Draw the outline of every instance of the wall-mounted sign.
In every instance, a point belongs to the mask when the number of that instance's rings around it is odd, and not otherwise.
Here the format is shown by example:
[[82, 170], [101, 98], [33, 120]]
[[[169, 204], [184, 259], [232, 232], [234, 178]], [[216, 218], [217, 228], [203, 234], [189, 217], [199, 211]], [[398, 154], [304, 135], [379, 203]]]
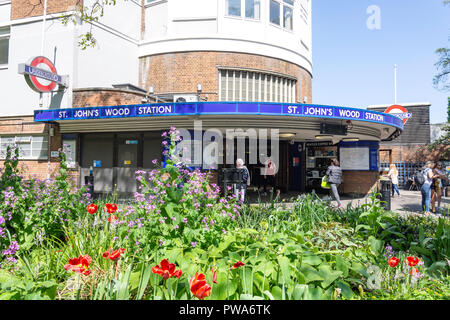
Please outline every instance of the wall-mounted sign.
[[405, 125], [409, 118], [411, 118], [412, 114], [407, 111], [407, 109], [402, 106], [398, 105], [394, 105], [392, 106], [391, 106], [384, 111], [386, 113], [397, 117], [402, 120]]
[[57, 151], [51, 151], [51, 156], [52, 158], [56, 158], [59, 157], [59, 152]]
[[101, 161], [102, 160], [94, 160], [93, 162], [93, 166], [96, 168], [100, 168], [102, 166]]
[[319, 142], [306, 142], [306, 147], [316, 147], [331, 146], [333, 145], [332, 141], [321, 141]]
[[138, 140], [126, 140], [126, 144], [131, 145], [129, 144], [137, 145], [138, 144]]
[[47, 58], [42, 56], [38, 56], [31, 59], [29, 63], [25, 63], [19, 64], [19, 74], [24, 74], [25, 79], [30, 88], [37, 92], [48, 92], [53, 91], [57, 84], [67, 87], [67, 80], [68, 76], [64, 76], [58, 75], [55, 65]]

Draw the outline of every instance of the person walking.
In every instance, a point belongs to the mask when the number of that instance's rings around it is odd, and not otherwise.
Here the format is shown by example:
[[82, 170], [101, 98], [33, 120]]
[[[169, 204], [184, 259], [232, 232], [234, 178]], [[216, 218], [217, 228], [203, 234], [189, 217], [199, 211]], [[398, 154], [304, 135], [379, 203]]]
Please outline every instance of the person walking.
[[438, 176], [434, 174], [434, 170], [435, 164], [431, 161], [427, 161], [424, 167], [423, 172], [424, 178], [424, 182], [421, 187], [422, 201], [422, 209], [423, 209], [426, 216], [430, 215], [431, 193], [431, 189], [433, 181]]
[[243, 202], [244, 203], [247, 186], [251, 185], [250, 184], [250, 176], [248, 168], [244, 165], [244, 161], [240, 158], [236, 160], [236, 168], [239, 169], [244, 169], [244, 173], [242, 177], [242, 183], [240, 184], [234, 184], [234, 194], [237, 200]]
[[338, 190], [339, 185], [342, 183], [342, 170], [340, 167], [339, 161], [335, 158], [334, 157], [331, 161], [331, 165], [327, 168], [326, 174], [328, 177], [328, 182], [330, 186], [331, 195], [334, 196], [334, 197], [338, 204], [338, 208], [342, 208], [342, 203], [341, 203], [339, 195]]
[[398, 186], [399, 181], [398, 180], [398, 171], [395, 164], [391, 164], [390, 167], [390, 169], [388, 173], [388, 177], [390, 178], [392, 185], [392, 197], [394, 197], [394, 191], [397, 192], [399, 198], [401, 196], [400, 193]]
[[432, 211], [434, 213], [436, 213], [436, 199], [438, 202], [437, 210], [440, 211], [442, 210], [441, 205], [441, 201], [443, 193], [443, 185], [442, 180], [450, 181], [443, 171], [443, 167], [442, 162], [438, 161], [434, 169], [434, 174], [438, 176], [433, 182], [432, 193], [431, 201]]

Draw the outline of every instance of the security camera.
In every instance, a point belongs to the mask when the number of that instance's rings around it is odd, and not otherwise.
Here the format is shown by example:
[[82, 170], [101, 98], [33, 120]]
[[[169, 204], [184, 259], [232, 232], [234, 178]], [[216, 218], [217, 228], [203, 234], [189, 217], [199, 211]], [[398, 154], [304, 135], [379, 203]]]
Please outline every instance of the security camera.
[[142, 98], [141, 101], [143, 103], [147, 103], [148, 101], [148, 99], [146, 98]]
[[295, 141], [294, 139], [290, 139], [289, 142], [290, 145], [294, 145]]

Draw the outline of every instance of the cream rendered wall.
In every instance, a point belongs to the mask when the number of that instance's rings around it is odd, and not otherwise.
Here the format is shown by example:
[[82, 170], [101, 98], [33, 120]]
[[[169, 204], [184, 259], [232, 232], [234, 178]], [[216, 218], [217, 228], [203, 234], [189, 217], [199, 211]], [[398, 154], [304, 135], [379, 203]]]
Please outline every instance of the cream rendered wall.
[[[269, 0], [261, 0], [260, 20], [248, 19], [241, 17], [231, 17], [226, 15], [226, 0], [162, 0], [146, 5], [146, 30], [144, 38], [141, 42], [139, 49], [139, 57], [150, 55], [173, 52], [208, 50], [215, 51], [229, 51], [258, 54], [286, 60], [302, 66], [312, 73], [311, 32], [311, 23], [305, 24], [301, 18], [300, 3], [295, 1], [293, 16], [294, 16], [294, 26], [292, 31], [285, 30], [281, 27], [271, 24], [269, 20]], [[311, 0], [306, 0], [305, 6], [309, 12], [308, 20], [311, 16]], [[302, 40], [308, 48], [302, 45]]]

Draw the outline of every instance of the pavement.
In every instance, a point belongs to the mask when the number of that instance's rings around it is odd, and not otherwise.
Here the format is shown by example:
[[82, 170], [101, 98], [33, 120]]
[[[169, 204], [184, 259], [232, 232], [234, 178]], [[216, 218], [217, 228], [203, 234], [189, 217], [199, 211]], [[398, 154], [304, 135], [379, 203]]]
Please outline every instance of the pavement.
[[[422, 199], [421, 192], [419, 191], [400, 190], [401, 196], [397, 196], [391, 197], [391, 211], [404, 215], [423, 215], [423, 212], [421, 203]], [[361, 197], [355, 197], [341, 196], [341, 202], [345, 208], [349, 204], [353, 207], [359, 206], [366, 203], [370, 203], [370, 199], [369, 196]], [[301, 193], [282, 193], [280, 197], [287, 209], [292, 206], [292, 199], [298, 197]], [[449, 218], [450, 214], [450, 197], [442, 197], [441, 204], [442, 209], [441, 213]], [[258, 203], [258, 195], [251, 192], [249, 193], [250, 203], [254, 204]], [[265, 196], [261, 196], [261, 202], [270, 202], [270, 195]], [[325, 195], [318, 195], [324, 200], [330, 200], [329, 196]], [[337, 205], [336, 201], [332, 200], [332, 205]]]

